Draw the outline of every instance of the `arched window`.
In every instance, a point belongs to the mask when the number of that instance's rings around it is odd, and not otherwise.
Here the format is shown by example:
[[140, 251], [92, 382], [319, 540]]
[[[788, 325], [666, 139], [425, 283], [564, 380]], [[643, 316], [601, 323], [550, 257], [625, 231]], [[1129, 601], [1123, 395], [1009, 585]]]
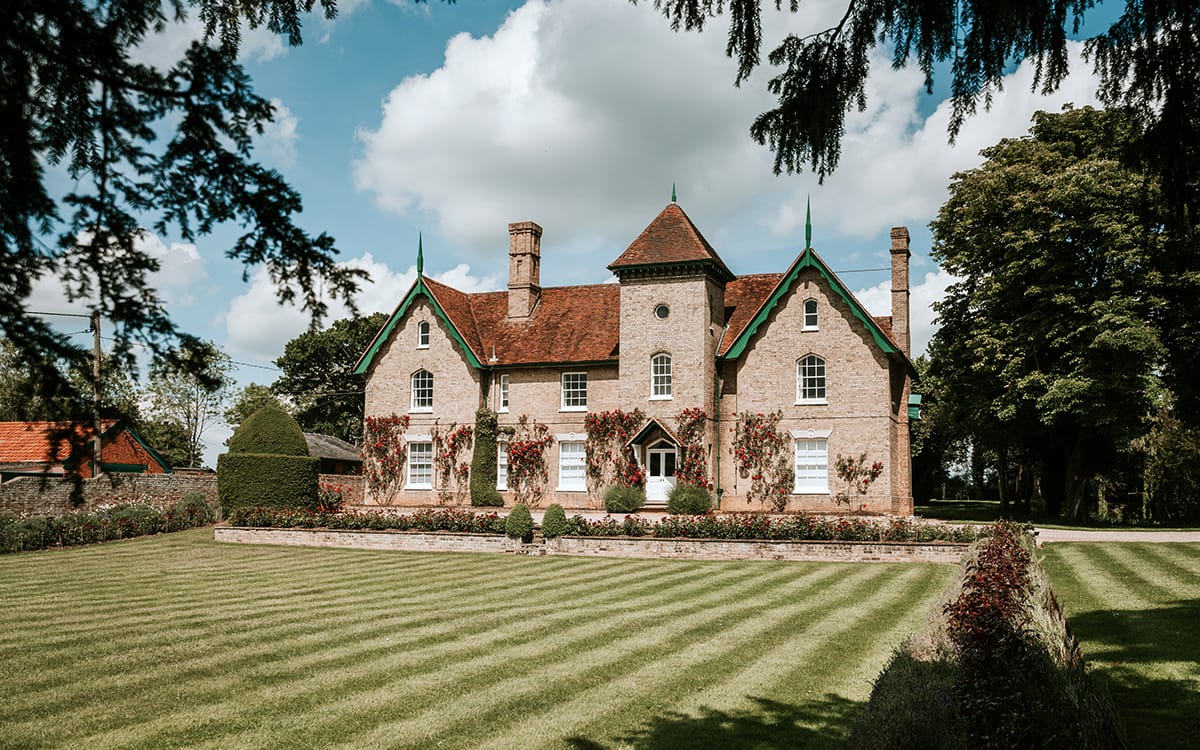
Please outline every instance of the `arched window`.
[[804, 302], [803, 311], [803, 330], [818, 330], [818, 304], [816, 299], [809, 299]]
[[814, 354], [809, 354], [797, 361], [797, 403], [823, 403], [826, 399], [826, 364], [824, 359]]
[[411, 376], [411, 410], [432, 410], [433, 404], [433, 374], [425, 370], [419, 370]]
[[651, 360], [651, 398], [660, 399], [672, 399], [672, 357], [666, 353], [660, 353], [653, 356]]
[[425, 321], [419, 322], [417, 327], [418, 337], [418, 348], [428, 348], [430, 344], [430, 324]]

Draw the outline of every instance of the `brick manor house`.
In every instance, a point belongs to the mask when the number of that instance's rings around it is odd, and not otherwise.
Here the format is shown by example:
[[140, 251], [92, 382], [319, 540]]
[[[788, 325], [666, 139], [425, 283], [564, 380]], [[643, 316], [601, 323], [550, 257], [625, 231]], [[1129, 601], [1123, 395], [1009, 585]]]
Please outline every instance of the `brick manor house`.
[[[700, 471], [721, 510], [841, 510], [834, 501], [840, 491], [853, 497], [853, 508], [875, 513], [912, 514], [908, 403], [913, 370], [909, 353], [909, 235], [905, 228], [891, 229], [891, 317], [873, 318], [808, 244], [785, 272], [736, 276], [673, 200], [608, 267], [620, 283], [541, 288], [541, 227], [532, 221], [509, 224], [509, 276], [507, 292], [464, 293], [424, 276], [419, 256], [417, 279], [359, 361], [355, 372], [366, 374], [365, 415], [399, 417], [403, 424], [403, 457], [387, 489], [368, 490], [366, 503], [407, 506], [470, 502], [461, 466], [453, 496], [441, 485], [448, 475], [435, 470], [439, 434], [474, 422], [477, 408], [496, 411], [503, 436], [523, 418], [544, 426], [545, 505], [556, 502], [567, 508], [601, 508], [603, 487], [589, 480], [587, 416], [616, 411], [641, 416], [617, 449], [644, 472], [648, 506], [663, 505], [689, 450], [691, 472]], [[745, 462], [746, 455], [766, 447], [745, 442], [749, 419], [765, 414], [773, 439], [774, 505], [762, 498], [763, 470]], [[879, 475], [863, 494], [848, 491], [835, 470], [837, 458], [865, 455]], [[498, 486], [509, 505], [506, 446], [498, 444]], [[691, 416], [690, 443], [682, 433], [685, 409]], [[470, 449], [459, 460], [471, 463]]]

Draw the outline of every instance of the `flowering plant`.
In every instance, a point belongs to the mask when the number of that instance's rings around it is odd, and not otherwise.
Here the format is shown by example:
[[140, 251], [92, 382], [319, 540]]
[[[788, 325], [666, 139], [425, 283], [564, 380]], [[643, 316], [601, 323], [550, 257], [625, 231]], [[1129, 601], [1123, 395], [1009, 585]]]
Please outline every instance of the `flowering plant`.
[[633, 450], [626, 445], [646, 416], [638, 409], [627, 413], [619, 410], [588, 413], [585, 417], [585, 428], [587, 435], [585, 442], [586, 466], [585, 470], [590, 497], [597, 499], [602, 489], [614, 484], [641, 488], [645, 481], [645, 472], [637, 463]]
[[466, 481], [469, 476], [470, 466], [467, 462], [458, 460], [461, 452], [472, 447], [473, 431], [470, 425], [457, 426], [452, 422], [444, 433], [435, 426], [433, 434], [433, 443], [434, 461], [437, 477], [437, 490], [439, 502], [443, 504], [449, 503], [453, 496], [461, 494], [466, 486]]
[[545, 483], [548, 479], [546, 460], [546, 452], [553, 440], [549, 433], [547, 426], [522, 414], [507, 445], [507, 486], [513, 493], [516, 502], [523, 503], [530, 507], [537, 507], [544, 493]]
[[707, 463], [704, 451], [704, 433], [708, 417], [704, 410], [697, 407], [682, 410], [676, 417], [677, 432], [681, 441], [680, 452], [680, 460], [676, 475], [679, 482], [712, 491], [712, 484], [708, 479]]
[[372, 494], [389, 494], [400, 486], [403, 480], [407, 455], [404, 433], [410, 422], [408, 415], [399, 416], [393, 413], [387, 416], [369, 416], [364, 419], [363, 454], [363, 470], [367, 489]]
[[[883, 469], [883, 462], [875, 461], [868, 467], [866, 463], [867, 458], [865, 452], [856, 457], [849, 457], [838, 455], [835, 462], [835, 467], [838, 478], [845, 482], [845, 488], [834, 495], [835, 505], [846, 504], [848, 511], [855, 497], [866, 494], [871, 484], [875, 482], [881, 474]], [[866, 505], [860, 504], [859, 511], [864, 510]]]
[[741, 476], [750, 478], [752, 484], [746, 494], [748, 501], [756, 500], [776, 511], [781, 511], [785, 509], [794, 482], [794, 469], [785, 454], [786, 438], [777, 428], [782, 416], [780, 410], [769, 414], [742, 412], [733, 431], [735, 435], [731, 450]]
[[344, 508], [346, 488], [340, 485], [322, 482], [318, 484], [317, 510], [320, 512], [339, 512]]

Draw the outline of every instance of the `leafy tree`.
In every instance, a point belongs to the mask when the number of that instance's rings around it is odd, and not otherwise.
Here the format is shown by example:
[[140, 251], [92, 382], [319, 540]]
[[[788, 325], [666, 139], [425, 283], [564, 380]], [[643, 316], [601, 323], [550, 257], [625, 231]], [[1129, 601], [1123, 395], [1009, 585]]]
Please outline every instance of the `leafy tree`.
[[[322, 290], [349, 303], [363, 272], [335, 265], [335, 241], [327, 235], [311, 236], [295, 223], [302, 199], [277, 172], [252, 161], [252, 140], [274, 116], [271, 104], [253, 92], [249, 78], [236, 60], [242, 27], [265, 27], [299, 45], [301, 16], [318, 5], [317, 0], [266, 0], [250, 3], [233, 0], [116, 0], [80, 1], [13, 0], [5, 5], [5, 30], [0, 43], [0, 257], [0, 333], [28, 363], [39, 387], [52, 401], [73, 388], [66, 373], [86, 366], [89, 353], [27, 310], [32, 284], [40, 277], [61, 279], [69, 299], [84, 302], [112, 323], [116, 358], [129, 369], [135, 343], [147, 346], [159, 366], [176, 369], [203, 362], [204, 343], [176, 329], [147, 278], [159, 265], [136, 241], [148, 228], [161, 234], [173, 231], [189, 242], [230, 221], [244, 229], [225, 254], [250, 266], [265, 265], [283, 302], [299, 302], [318, 319], [326, 310]], [[138, 62], [134, 52], [150, 34], [182, 20], [192, 11], [205, 23], [206, 39], [193, 43], [173, 66], [164, 70]], [[71, 186], [61, 197], [51, 191], [61, 170]], [[335, 14], [334, 0], [319, 0], [327, 18]], [[190, 373], [206, 380], [203, 370]]]
[[[149, 404], [147, 410], [152, 421], [172, 423], [182, 427], [185, 432], [187, 449], [185, 465], [195, 466], [202, 455], [204, 434], [223, 414], [231, 394], [233, 366], [230, 357], [210, 343], [201, 353], [198, 361], [184, 362], [178, 367], [155, 367], [151, 372], [146, 394]], [[203, 377], [191, 373], [202, 372]]]
[[980, 168], [956, 175], [947, 201], [932, 224], [935, 258], [960, 280], [948, 287], [946, 299], [936, 305], [942, 325], [931, 345], [931, 373], [942, 382], [942, 407], [980, 443], [998, 452], [1001, 474], [1010, 473], [1012, 461], [1035, 455], [1043, 457], [1037, 469], [1048, 509], [1078, 520], [1087, 516], [1087, 483], [1144, 430], [1160, 390], [1158, 375], [1165, 355], [1153, 317], [1163, 304], [1161, 279], [1154, 263], [1166, 238], [1162, 231], [1164, 206], [1155, 176], [1128, 167], [1121, 159], [1142, 134], [1136, 120], [1125, 111], [1084, 109], [1055, 114], [1037, 113], [1029, 138], [1005, 140], [983, 152], [987, 160]]
[[376, 334], [387, 321], [387, 314], [377, 313], [366, 317], [353, 317], [335, 321], [328, 329], [306, 332], [287, 342], [283, 355], [274, 362], [283, 372], [273, 385], [273, 390], [294, 403], [296, 419], [304, 430], [331, 435], [358, 444], [362, 436], [365, 377], [353, 374], [353, 368]]
[[234, 403], [223, 415], [226, 422], [235, 429], [247, 418], [265, 406], [270, 406], [286, 411], [285, 407], [269, 386], [262, 385], [255, 383], [251, 383], [242, 389], [234, 399]]
[[195, 465], [196, 452], [187, 429], [182, 423], [165, 419], [145, 419], [137, 424], [137, 430], [142, 439], [169, 463], [173, 467], [186, 467]]

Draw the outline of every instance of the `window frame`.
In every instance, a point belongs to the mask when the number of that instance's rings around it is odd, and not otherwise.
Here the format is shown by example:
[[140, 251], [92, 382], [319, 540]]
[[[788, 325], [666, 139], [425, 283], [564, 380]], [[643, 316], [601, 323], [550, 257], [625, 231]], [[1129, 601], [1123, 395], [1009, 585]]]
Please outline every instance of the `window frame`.
[[[563, 372], [560, 378], [560, 411], [569, 412], [578, 412], [587, 411], [587, 371]], [[573, 387], [568, 388], [568, 378], [573, 379]], [[569, 393], [572, 401], [580, 401], [583, 403], [568, 403]]]
[[[830, 495], [829, 482], [828, 437], [794, 437], [793, 460], [794, 479], [793, 494], [814, 495], [821, 494]], [[802, 452], [809, 460], [802, 464]], [[823, 461], [810, 460], [818, 455]]]
[[[658, 352], [651, 356], [650, 379], [650, 400], [673, 400], [673, 356], [667, 352]], [[664, 358], [666, 362], [666, 369], [665, 374], [657, 371], [658, 361]], [[662, 384], [662, 380], [665, 376], [665, 389], [659, 389]]]
[[[555, 491], [566, 492], [587, 492], [586, 465], [586, 443], [581, 440], [561, 440], [558, 445], [559, 449], [558, 464], [558, 485]], [[571, 483], [566, 482], [567, 468], [572, 471]], [[569, 467], [566, 462], [569, 456], [572, 462]], [[572, 447], [569, 454], [567, 450], [568, 446]], [[578, 477], [573, 476], [577, 472]]]
[[417, 345], [417, 349], [430, 349], [431, 327], [428, 321], [419, 321], [417, 325], [417, 336], [418, 340]]
[[497, 381], [497, 413], [505, 413], [509, 412], [509, 392], [510, 383], [508, 374], [499, 374]]
[[507, 440], [497, 440], [497, 474], [496, 489], [499, 491], [508, 491], [507, 476], [508, 457], [507, 453], [508, 447]]
[[[814, 298], [809, 298], [804, 301], [802, 308], [802, 331], [815, 331], [819, 330], [819, 310], [818, 301]], [[810, 324], [810, 315], [812, 321]]]
[[[828, 369], [827, 362], [823, 357], [811, 352], [796, 360], [796, 404], [827, 404], [828, 382]], [[811, 365], [805, 364], [812, 360]], [[819, 373], [815, 371], [819, 367]], [[815, 382], [819, 380], [819, 385]]]
[[[433, 476], [433, 442], [421, 440], [407, 443], [406, 474], [405, 490], [432, 490]], [[415, 469], [419, 469], [423, 475], [426, 471], [428, 475], [427, 481], [422, 482], [414, 481]], [[421, 447], [421, 451], [427, 459], [418, 464], [417, 447]]]
[[[412, 373], [410, 377], [410, 413], [429, 413], [433, 412], [434, 396], [434, 374], [430, 371], [422, 368]], [[428, 376], [428, 385], [418, 385], [418, 379], [423, 375]], [[418, 395], [423, 393], [427, 390], [427, 398], [423, 395], [419, 400]]]

